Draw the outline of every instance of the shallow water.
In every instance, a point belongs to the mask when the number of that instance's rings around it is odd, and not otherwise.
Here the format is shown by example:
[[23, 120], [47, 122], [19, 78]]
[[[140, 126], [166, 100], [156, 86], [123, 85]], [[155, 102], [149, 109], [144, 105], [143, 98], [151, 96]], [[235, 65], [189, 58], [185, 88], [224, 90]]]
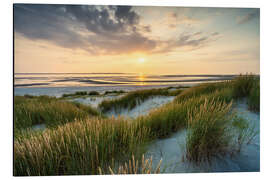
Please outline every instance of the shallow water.
[[[122, 90], [126, 92], [137, 90], [146, 89], [161, 88], [168, 87], [168, 85], [146, 85], [134, 86], [127, 85], [123, 86], [87, 86], [67, 87], [15, 87], [14, 90], [14, 94], [17, 95], [22, 95], [20, 96], [27, 94], [37, 96], [42, 95], [46, 95], [51, 96], [60, 97], [64, 94], [68, 94], [77, 92], [78, 91], [96, 91], [102, 94], [106, 91], [111, 91], [115, 90], [117, 91]], [[186, 86], [192, 86], [196, 85], [196, 83], [191, 83]], [[179, 85], [174, 85], [177, 86]]]
[[[155, 141], [149, 145], [146, 153], [146, 157], [153, 157], [153, 167], [156, 167], [162, 157], [161, 172], [166, 173], [176, 173], [199, 172], [249, 172], [260, 171], [260, 138], [259, 133], [250, 144], [243, 146], [241, 152], [232, 157], [230, 156], [220, 157], [214, 158], [210, 164], [206, 162], [199, 165], [189, 162], [184, 160], [186, 139], [187, 132], [185, 129], [174, 134], [170, 137], [165, 139], [160, 139]], [[237, 112], [238, 115], [244, 117], [249, 121], [250, 125], [254, 125], [255, 129], [259, 131], [260, 129], [260, 115], [249, 111], [246, 102], [238, 102], [234, 108]]]
[[15, 87], [29, 87], [33, 86], [52, 87], [60, 87], [83, 86], [94, 86], [115, 85], [119, 86], [124, 85], [154, 85], [182, 83], [194, 82], [203, 81], [215, 81], [232, 79], [235, 75], [153, 75], [147, 74], [125, 73], [16, 73], [14, 78], [15, 82]]
[[103, 93], [109, 90], [118, 90], [131, 91], [141, 89], [161, 88], [163, 87], [183, 85], [186, 86], [193, 86], [200, 83], [214, 82], [232, 79], [235, 75], [155, 75], [133, 74], [107, 73], [83, 73], [79, 74], [73, 73], [33, 73], [35, 74], [27, 73], [17, 74], [14, 77], [14, 95], [23, 95], [27, 94], [34, 95], [46, 95], [59, 97], [65, 94], [70, 93], [74, 93], [77, 91], [98, 91], [99, 93]]

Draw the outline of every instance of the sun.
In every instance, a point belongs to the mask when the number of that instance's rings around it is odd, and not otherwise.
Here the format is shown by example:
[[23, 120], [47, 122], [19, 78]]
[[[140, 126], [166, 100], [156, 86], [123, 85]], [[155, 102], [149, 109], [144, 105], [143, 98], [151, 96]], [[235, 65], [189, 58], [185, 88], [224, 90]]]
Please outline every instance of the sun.
[[144, 63], [145, 61], [145, 59], [144, 58], [140, 58], [137, 60], [141, 63]]

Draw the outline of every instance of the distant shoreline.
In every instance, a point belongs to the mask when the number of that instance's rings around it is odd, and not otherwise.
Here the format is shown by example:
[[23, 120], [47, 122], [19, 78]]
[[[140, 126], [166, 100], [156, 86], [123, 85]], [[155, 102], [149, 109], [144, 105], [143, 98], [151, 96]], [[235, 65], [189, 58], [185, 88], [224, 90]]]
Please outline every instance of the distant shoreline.
[[[199, 79], [181, 80], [174, 80], [162, 81], [157, 80], [135, 81], [130, 81], [128, 82], [139, 83], [161, 83], [160, 85], [162, 85], [162, 83], [167, 83], [173, 82], [177, 83], [186, 82], [202, 82], [209, 81], [210, 82], [215, 81], [219, 81], [230, 80], [233, 78], [220, 78], [218, 79]], [[109, 82], [105, 82], [90, 80], [79, 80], [76, 82], [81, 82], [89, 84], [103, 84], [120, 85], [124, 85], [128, 83], [121, 83]], [[28, 87], [37, 86], [50, 85], [50, 83], [31, 83], [29, 84], [14, 84], [14, 87]], [[64, 81], [69, 81], [69, 80], [61, 80]], [[60, 80], [59, 81], [60, 83]]]

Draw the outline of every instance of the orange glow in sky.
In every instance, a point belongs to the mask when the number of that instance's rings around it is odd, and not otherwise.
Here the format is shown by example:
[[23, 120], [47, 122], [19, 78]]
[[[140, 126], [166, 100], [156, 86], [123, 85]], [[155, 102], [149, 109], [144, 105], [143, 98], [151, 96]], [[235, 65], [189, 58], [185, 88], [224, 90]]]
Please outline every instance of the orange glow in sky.
[[14, 53], [15, 73], [69, 72], [74, 73], [104, 73], [109, 72], [155, 74], [236, 74], [250, 72], [259, 74], [260, 50], [259, 9], [241, 8], [195, 8], [173, 7], [164, 7], [92, 6], [84, 8], [88, 6], [69, 6], [55, 5], [51, 6], [45, 5], [35, 6], [16, 4], [14, 10], [14, 28], [15, 36]]

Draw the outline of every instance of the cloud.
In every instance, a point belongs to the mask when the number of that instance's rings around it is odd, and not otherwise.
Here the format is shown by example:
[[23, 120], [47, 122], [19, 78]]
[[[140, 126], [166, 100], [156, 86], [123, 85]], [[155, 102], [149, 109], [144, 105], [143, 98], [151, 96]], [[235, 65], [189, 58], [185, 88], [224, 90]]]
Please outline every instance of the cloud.
[[63, 47], [70, 48], [78, 48], [82, 47], [86, 44], [79, 34], [71, 30], [68, 26], [68, 20], [62, 12], [56, 10], [62, 6], [58, 5], [50, 6], [52, 5], [15, 5], [14, 16], [14, 26], [15, 32], [18, 32], [22, 34], [27, 38], [34, 40], [47, 40], [52, 41], [56, 44]]
[[214, 32], [210, 35], [215, 36], [216, 36], [220, 34], [219, 32]]
[[[197, 48], [210, 42], [211, 37], [204, 35], [200, 32], [180, 35], [179, 39], [174, 39], [169, 41], [152, 39], [150, 36], [145, 35], [151, 33], [151, 25], [144, 25], [140, 23], [140, 16], [133, 10], [131, 6], [96, 6], [74, 5], [41, 5], [19, 4], [14, 4], [14, 28], [15, 32], [33, 41], [40, 41], [38, 40], [48, 41], [61, 47], [67, 48], [72, 50], [77, 49], [83, 50], [93, 55], [100, 55], [123, 54], [138, 52], [151, 53], [169, 52], [182, 47], [186, 47]], [[174, 13], [170, 15], [171, 18], [176, 20], [180, 16]], [[186, 19], [181, 16], [182, 21]]]
[[161, 53], [170, 52], [174, 50], [176, 50], [180, 48], [186, 48], [189, 50], [194, 50], [202, 47], [207, 45], [211, 42], [218, 40], [214, 38], [213, 39], [212, 34], [204, 34], [204, 33], [200, 31], [201, 32], [189, 33], [184, 33], [180, 34], [178, 39], [174, 40], [170, 40], [165, 42], [163, 42], [163, 47], [156, 51], [156, 53]]
[[260, 17], [260, 10], [258, 9], [255, 10], [243, 16], [239, 16], [237, 19], [237, 24], [244, 24], [252, 20]]
[[105, 6], [98, 8], [95, 6], [89, 6], [67, 5], [66, 8], [66, 12], [72, 16], [79, 22], [83, 23], [89, 31], [93, 32], [99, 35], [103, 35], [110, 36], [113, 32], [113, 34], [118, 33], [125, 33], [127, 32], [138, 23], [139, 19], [139, 16], [133, 11], [132, 11], [130, 6], [113, 6], [109, 8], [105, 7]]
[[170, 28], [174, 29], [175, 28], [179, 25], [186, 24], [193, 24], [198, 23], [198, 20], [194, 18], [190, 17], [180, 13], [181, 14], [178, 14], [174, 12], [169, 12], [171, 13], [168, 13], [162, 21], [161, 24], [165, 24], [166, 25]]
[[[19, 4], [14, 6], [14, 27], [15, 31], [32, 40], [46, 40], [65, 48], [78, 49], [82, 49], [94, 54], [101, 54], [128, 53], [132, 51], [148, 51], [155, 47], [155, 42], [137, 32], [139, 17], [129, 6], [82, 6], [74, 5], [70, 6], [58, 5], [23, 5]], [[151, 31], [150, 27], [144, 26], [146, 27], [141, 27], [146, 31]]]

